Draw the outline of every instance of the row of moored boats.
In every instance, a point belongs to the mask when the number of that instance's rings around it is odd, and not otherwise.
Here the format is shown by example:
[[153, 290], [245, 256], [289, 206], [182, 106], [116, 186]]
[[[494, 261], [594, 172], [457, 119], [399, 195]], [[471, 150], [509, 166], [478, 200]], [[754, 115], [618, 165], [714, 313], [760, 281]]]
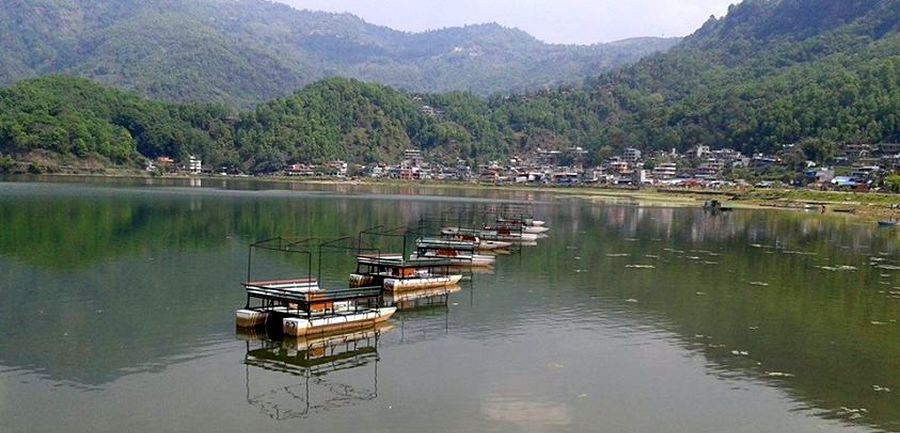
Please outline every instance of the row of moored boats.
[[[493, 269], [498, 256], [524, 246], [534, 245], [550, 231], [544, 222], [528, 217], [498, 218], [492, 223], [477, 227], [445, 226], [432, 236], [416, 235], [413, 252], [407, 256], [405, 251], [398, 253], [383, 253], [377, 247], [363, 247], [361, 234], [356, 244], [348, 249], [356, 252], [356, 269], [349, 276], [347, 287], [326, 289], [311, 274], [313, 257], [318, 255], [320, 265], [323, 252], [338, 249], [341, 242], [353, 238], [291, 240], [279, 237], [250, 245], [247, 282], [243, 283], [246, 293], [246, 305], [236, 312], [237, 327], [247, 329], [263, 327], [278, 330], [289, 336], [303, 336], [354, 331], [386, 321], [400, 308], [419, 298], [446, 297], [460, 289], [458, 285], [467, 273]], [[254, 253], [258, 251], [297, 254], [307, 259], [309, 275], [305, 278], [266, 280], [251, 280]], [[409, 233], [370, 230], [363, 233], [392, 237], [404, 237], [404, 242]]]

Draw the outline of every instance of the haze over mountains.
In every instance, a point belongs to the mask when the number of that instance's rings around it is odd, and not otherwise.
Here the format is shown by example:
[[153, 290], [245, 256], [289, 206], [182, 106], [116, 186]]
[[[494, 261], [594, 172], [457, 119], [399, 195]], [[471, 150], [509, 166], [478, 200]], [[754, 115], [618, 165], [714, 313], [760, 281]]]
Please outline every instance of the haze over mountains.
[[[553, 149], [581, 146], [589, 152], [590, 162], [599, 162], [616, 150], [630, 146], [648, 150], [686, 149], [698, 145], [738, 149], [746, 153], [780, 151], [784, 144], [800, 143], [798, 160], [829, 161], [842, 143], [900, 142], [900, 0], [745, 0], [720, 19], [713, 19], [667, 53], [653, 55], [634, 64], [589, 77], [581, 84], [488, 97], [456, 92], [413, 95], [387, 86], [340, 78], [319, 81], [287, 97], [275, 99], [240, 113], [223, 105], [158, 103], [79, 79], [56, 77], [26, 81], [0, 92], [0, 153], [23, 159], [36, 150], [81, 158], [95, 154], [120, 163], [132, 163], [140, 157], [199, 155], [212, 164], [232, 165], [253, 173], [273, 172], [292, 162], [321, 162], [339, 158], [361, 163], [395, 160], [406, 147], [419, 147], [434, 158], [453, 161], [459, 158], [475, 163], [525, 154], [538, 148]], [[197, 74], [212, 69], [223, 79], [267, 86], [267, 81], [234, 72], [252, 63], [225, 63], [220, 67], [206, 63], [219, 38], [195, 39], [197, 59], [183, 59], [190, 69], [170, 70], [172, 88], [201, 95], [217, 87], [196, 79]], [[152, 72], [159, 65], [151, 63], [136, 67], [136, 72]], [[225, 62], [228, 57], [211, 57]]]
[[578, 82], [586, 76], [596, 75], [652, 53], [670, 48], [678, 39], [640, 38], [606, 44], [575, 46], [545, 44], [523, 32], [493, 24], [477, 25], [419, 33], [405, 33], [367, 23], [352, 15], [302, 11], [281, 4], [257, 0], [0, 0], [0, 85], [8, 85], [22, 78], [52, 74], [67, 74], [89, 78], [103, 84], [133, 90], [147, 97], [172, 101], [217, 101], [243, 106], [286, 95], [303, 86], [329, 76], [357, 78], [416, 92], [469, 91], [482, 95], [500, 91], [524, 91], [553, 84]]

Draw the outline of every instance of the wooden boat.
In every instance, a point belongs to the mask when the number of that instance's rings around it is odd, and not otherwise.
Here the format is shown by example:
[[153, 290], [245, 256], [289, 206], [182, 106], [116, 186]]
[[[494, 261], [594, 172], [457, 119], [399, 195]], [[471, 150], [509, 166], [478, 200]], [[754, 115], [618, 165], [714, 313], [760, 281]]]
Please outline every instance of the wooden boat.
[[267, 324], [272, 320], [282, 320], [282, 330], [285, 335], [297, 337], [315, 333], [331, 333], [342, 332], [369, 327], [388, 319], [397, 309], [392, 307], [380, 307], [376, 305], [381, 293], [381, 287], [364, 287], [323, 291], [313, 279], [292, 280], [260, 281], [243, 283], [248, 297], [246, 307], [236, 311], [237, 326], [245, 328], [259, 327]]
[[[248, 256], [247, 279], [243, 284], [246, 294], [245, 307], [236, 311], [237, 327], [256, 327], [265, 325], [268, 329], [275, 329], [275, 324], [280, 324], [282, 332], [286, 335], [295, 337], [304, 336], [313, 333], [334, 333], [366, 328], [387, 320], [397, 308], [381, 306], [382, 286], [350, 287], [324, 290], [312, 276], [311, 268], [314, 255], [317, 251], [321, 260], [321, 248], [332, 247], [351, 238], [340, 238], [329, 240], [313, 238], [294, 240], [282, 237], [278, 237], [251, 244]], [[284, 253], [301, 254], [307, 258], [310, 270], [307, 278], [258, 281], [251, 280], [253, 254], [254, 250]]]
[[889, 227], [893, 227], [897, 226], [898, 222], [897, 221], [893, 221], [881, 220], [883, 221], [878, 221], [878, 225], [881, 227], [885, 227], [885, 228]]
[[480, 239], [513, 244], [524, 242], [530, 242], [535, 241], [539, 238], [538, 234], [532, 233], [524, 233], [508, 227], [486, 227], [483, 229], [473, 229], [457, 227], [445, 227], [440, 230], [442, 235], [450, 237], [457, 236], [461, 234], [467, 235], [476, 236]]
[[483, 236], [487, 239], [495, 238], [499, 240], [514, 242], [524, 242], [535, 241], [540, 238], [540, 234], [538, 233], [525, 232], [523, 227], [518, 225], [502, 224], [497, 224], [493, 226], [485, 225], [483, 229], [487, 234]]
[[497, 218], [497, 225], [503, 226], [518, 227], [523, 233], [542, 234], [548, 232], [550, 229], [544, 226], [542, 220], [540, 225], [534, 225], [534, 220], [515, 218], [511, 219]]
[[356, 287], [373, 286], [380, 285], [385, 291], [396, 292], [437, 288], [454, 285], [460, 282], [462, 278], [462, 274], [452, 274], [448, 271], [451, 264], [450, 260], [441, 258], [432, 258], [404, 261], [402, 255], [362, 255], [357, 257], [357, 271], [350, 275], [350, 287]]
[[410, 260], [415, 260], [431, 258], [441, 258], [449, 260], [450, 264], [454, 266], [473, 267], [492, 267], [496, 260], [494, 256], [490, 255], [476, 254], [476, 247], [473, 242], [458, 241], [442, 239], [431, 239], [423, 238], [416, 241], [416, 251], [410, 256]]
[[470, 233], [459, 232], [451, 235], [445, 235], [445, 237], [451, 240], [455, 240], [468, 242], [472, 242], [476, 246], [476, 250], [483, 251], [492, 251], [503, 250], [511, 247], [514, 243], [492, 240], [480, 239], [477, 235]]

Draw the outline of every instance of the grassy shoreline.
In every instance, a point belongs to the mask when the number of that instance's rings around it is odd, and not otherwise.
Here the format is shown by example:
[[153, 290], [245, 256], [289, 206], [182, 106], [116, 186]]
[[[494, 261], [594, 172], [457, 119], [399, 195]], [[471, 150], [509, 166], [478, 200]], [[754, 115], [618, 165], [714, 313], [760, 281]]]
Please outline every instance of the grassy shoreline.
[[423, 190], [434, 189], [469, 191], [490, 191], [549, 194], [554, 196], [602, 201], [628, 201], [649, 206], [701, 206], [708, 200], [718, 200], [726, 206], [742, 209], [762, 209], [803, 210], [821, 212], [824, 205], [824, 213], [851, 213], [861, 218], [875, 220], [900, 218], [900, 195], [894, 194], [781, 189], [701, 190], [648, 188], [634, 189], [585, 186], [566, 187], [558, 186], [506, 185], [433, 181], [413, 182], [389, 180], [361, 179], [357, 180], [296, 178], [283, 176], [261, 177], [204, 176], [194, 177], [177, 175], [169, 176], [151, 176], [138, 172], [124, 171], [116, 173], [65, 173], [11, 176], [15, 180], [41, 179], [45, 180], [106, 179], [118, 179], [174, 181], [193, 179], [210, 180], [230, 180], [263, 183], [344, 186], [368, 186], [418, 188]]

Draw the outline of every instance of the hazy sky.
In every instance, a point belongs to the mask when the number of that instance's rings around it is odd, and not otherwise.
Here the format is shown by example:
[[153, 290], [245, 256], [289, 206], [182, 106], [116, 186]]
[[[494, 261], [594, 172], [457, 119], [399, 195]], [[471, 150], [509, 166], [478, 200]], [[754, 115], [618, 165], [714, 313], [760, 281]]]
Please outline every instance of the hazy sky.
[[740, 0], [277, 0], [301, 8], [339, 12], [350, 12], [370, 22], [401, 30], [416, 31], [468, 24], [496, 22], [506, 26], [519, 28], [547, 42], [560, 43], [586, 43], [607, 42], [637, 36], [683, 36], [691, 33], [702, 25], [710, 15], [723, 16], [730, 4]]

